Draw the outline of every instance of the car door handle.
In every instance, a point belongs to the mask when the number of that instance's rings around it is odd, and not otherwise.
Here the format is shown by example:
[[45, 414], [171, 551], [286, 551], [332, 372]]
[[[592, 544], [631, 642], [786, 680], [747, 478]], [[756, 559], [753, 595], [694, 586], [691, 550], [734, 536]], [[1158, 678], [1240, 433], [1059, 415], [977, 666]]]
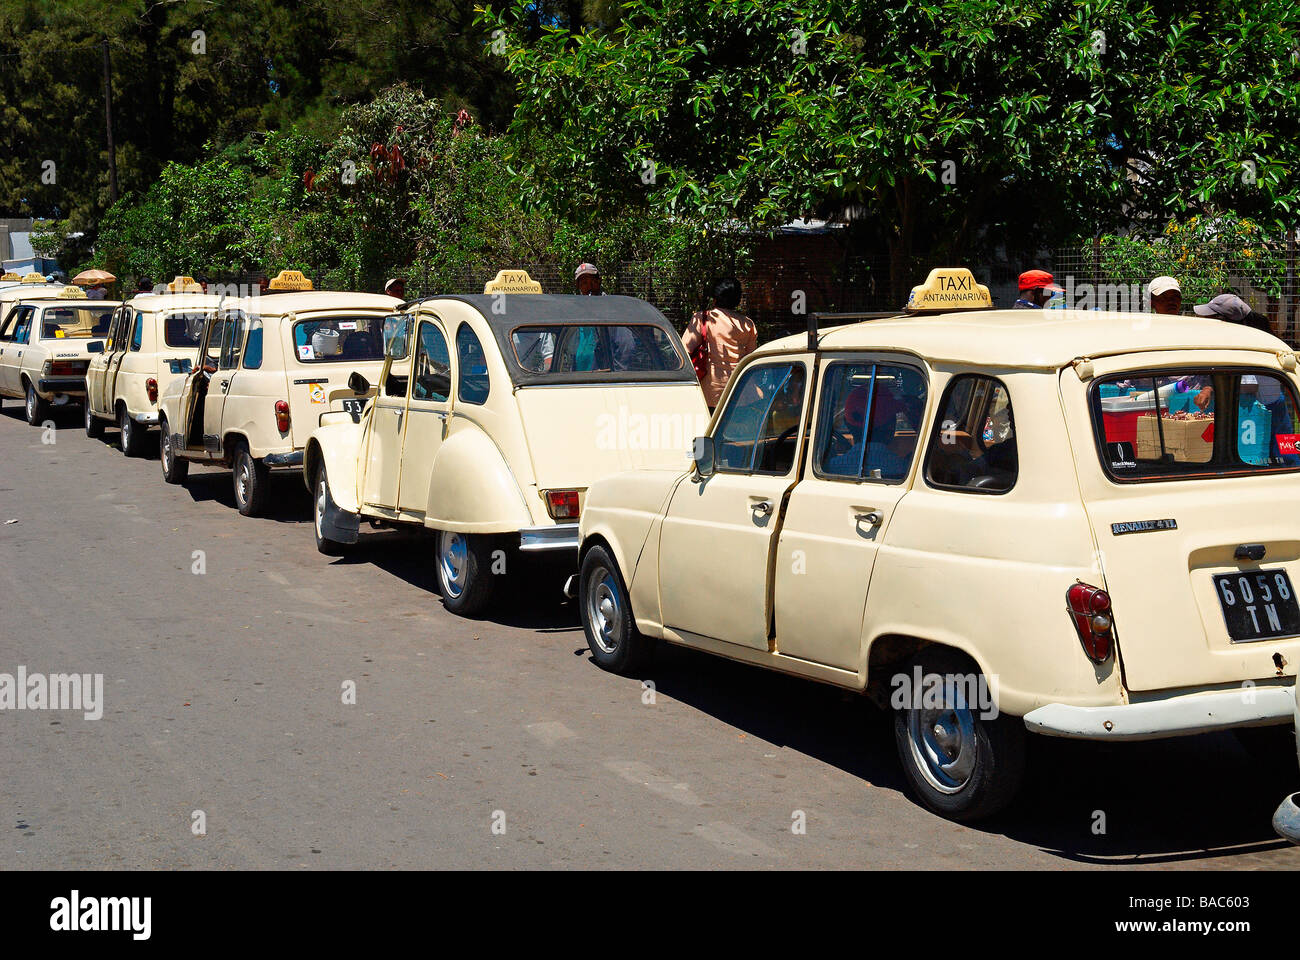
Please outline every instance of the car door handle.
[[854, 510], [863, 511], [854, 513], [854, 517], [855, 521], [868, 524], [872, 526], [879, 525], [883, 519], [882, 515], [879, 511], [855, 506]]
[[220, 382], [221, 391], [224, 395], [228, 390], [230, 380], [224, 380]]
[[763, 517], [769, 516], [773, 509], [773, 502], [769, 499], [761, 499], [756, 502], [751, 502], [751, 508], [758, 516]]

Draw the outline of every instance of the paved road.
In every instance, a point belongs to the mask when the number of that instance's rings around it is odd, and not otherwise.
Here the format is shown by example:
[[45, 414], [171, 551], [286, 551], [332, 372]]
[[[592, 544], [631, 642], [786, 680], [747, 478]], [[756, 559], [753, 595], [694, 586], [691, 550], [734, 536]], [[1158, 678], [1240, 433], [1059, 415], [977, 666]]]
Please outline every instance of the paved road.
[[[105, 706], [98, 722], [74, 712], [0, 712], [0, 804], [5, 818], [0, 863], [9, 868], [755, 867], [760, 868], [1300, 868], [1300, 851], [1274, 840], [1268, 820], [1283, 791], [1300, 779], [1293, 756], [1258, 765], [1227, 735], [1135, 746], [1036, 743], [1027, 791], [1006, 815], [977, 829], [951, 824], [921, 809], [904, 795], [887, 719], [862, 699], [677, 648], [664, 650], [647, 676], [656, 684], [654, 703], [646, 703], [641, 682], [605, 674], [590, 662], [574, 608], [549, 590], [517, 590], [510, 606], [488, 622], [447, 615], [433, 590], [428, 540], [416, 534], [371, 533], [350, 557], [331, 561], [313, 550], [307, 492], [290, 476], [277, 480], [271, 517], [246, 520], [234, 510], [228, 473], [195, 469], [186, 488], [165, 486], [156, 457], [126, 460], [111, 430], [103, 441], [85, 438], [77, 410], [65, 411], [49, 444], [9, 400], [0, 414], [0, 522], [0, 561], [0, 671], [103, 673]], [[346, 681], [356, 684], [356, 705], [342, 703]], [[192, 832], [194, 811], [203, 811], [206, 834]], [[806, 816], [806, 834], [791, 830], [797, 810]]]

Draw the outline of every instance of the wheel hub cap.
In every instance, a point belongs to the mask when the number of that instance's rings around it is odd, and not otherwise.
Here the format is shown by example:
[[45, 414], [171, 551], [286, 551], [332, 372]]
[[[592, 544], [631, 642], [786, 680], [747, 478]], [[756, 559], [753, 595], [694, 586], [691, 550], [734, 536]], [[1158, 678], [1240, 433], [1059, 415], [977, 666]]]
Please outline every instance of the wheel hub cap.
[[439, 570], [443, 588], [454, 598], [460, 596], [464, 589], [467, 570], [467, 542], [460, 533], [445, 533], [440, 536]]
[[910, 710], [908, 718], [909, 742], [914, 763], [921, 774], [930, 785], [941, 792], [951, 794], [960, 791], [967, 783], [975, 768], [976, 745], [974, 718], [968, 707]]
[[611, 654], [617, 650], [621, 641], [622, 617], [617, 586], [611, 572], [602, 567], [595, 570], [590, 578], [588, 592], [588, 618], [595, 641], [603, 652]]

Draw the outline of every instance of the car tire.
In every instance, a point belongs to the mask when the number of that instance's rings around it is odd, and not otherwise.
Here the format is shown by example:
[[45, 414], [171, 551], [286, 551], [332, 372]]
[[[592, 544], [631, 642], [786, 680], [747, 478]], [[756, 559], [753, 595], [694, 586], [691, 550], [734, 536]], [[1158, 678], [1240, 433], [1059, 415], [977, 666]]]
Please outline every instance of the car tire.
[[104, 431], [104, 423], [93, 414], [88, 398], [84, 404], [85, 426], [85, 430], [87, 437], [94, 439], [102, 438]]
[[326, 505], [330, 498], [326, 469], [323, 464], [316, 469], [313, 484], [313, 525], [317, 549], [321, 554], [329, 556], [342, 556], [346, 550], [346, 544], [330, 539], [323, 534], [323, 519]]
[[[977, 704], [973, 709], [954, 703], [946, 682], [943, 707], [925, 707], [922, 699], [926, 686], [924, 679], [921, 691], [913, 691], [913, 702], [894, 705], [895, 739], [904, 774], [912, 791], [926, 807], [949, 819], [966, 822], [987, 818], [1004, 809], [1016, 796], [1024, 777], [1027, 739], [1022, 718], [1000, 715], [982, 718]], [[987, 681], [968, 657], [947, 647], [931, 647], [921, 650], [905, 667], [910, 689], [912, 677], [938, 675], [941, 679], [976, 677], [983, 690]]]
[[618, 566], [604, 547], [596, 545], [588, 551], [583, 560], [579, 576], [578, 602], [585, 635], [594, 661], [605, 670], [622, 675], [634, 674], [649, 663], [653, 656], [654, 641], [637, 631], [630, 604], [630, 600]]
[[25, 397], [25, 415], [28, 425], [38, 426], [44, 423], [50, 417], [50, 408], [48, 402], [39, 396], [31, 383], [27, 381]]
[[248, 516], [258, 516], [263, 512], [267, 498], [270, 479], [270, 470], [263, 461], [252, 457], [246, 442], [240, 440], [232, 458], [232, 472], [236, 505], [241, 515]]
[[437, 530], [435, 542], [436, 558], [435, 564], [438, 586], [444, 605], [450, 612], [467, 617], [477, 616], [490, 602], [500, 576], [492, 571], [494, 539], [489, 536]]
[[175, 450], [172, 436], [168, 422], [164, 418], [160, 420], [160, 459], [165, 483], [177, 485], [185, 483], [190, 465], [188, 460], [178, 456]]
[[147, 438], [147, 431], [143, 428], [131, 417], [123, 403], [118, 410], [118, 423], [122, 452], [127, 457], [133, 458], [141, 456], [144, 451], [144, 445]]

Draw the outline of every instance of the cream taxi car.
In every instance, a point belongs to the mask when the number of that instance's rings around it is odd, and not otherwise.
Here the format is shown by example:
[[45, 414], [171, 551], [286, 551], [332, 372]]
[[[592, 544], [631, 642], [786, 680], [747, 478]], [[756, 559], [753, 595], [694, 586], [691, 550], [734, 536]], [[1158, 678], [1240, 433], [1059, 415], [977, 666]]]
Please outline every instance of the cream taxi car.
[[168, 285], [168, 293], [138, 295], [115, 310], [104, 343], [92, 342], [89, 346], [92, 354], [86, 376], [85, 430], [90, 437], [102, 436], [106, 421], [118, 425], [122, 452], [129, 457], [139, 456], [144, 452], [149, 430], [159, 425], [159, 396], [169, 385], [191, 371], [193, 358], [206, 322], [223, 306], [223, 298], [203, 294], [202, 287], [187, 277], [179, 277]]
[[28, 423], [38, 425], [49, 417], [51, 408], [83, 402], [85, 394], [85, 376], [90, 357], [90, 346], [106, 333], [112, 313], [119, 304], [115, 301], [89, 301], [80, 287], [30, 283], [13, 286], [0, 291], [0, 397], [22, 398]]
[[242, 515], [256, 515], [266, 507], [272, 469], [301, 467], [305, 441], [328, 410], [360, 409], [370, 400], [366, 392], [356, 394], [345, 382], [354, 371], [377, 377], [384, 360], [384, 323], [401, 303], [394, 297], [362, 293], [317, 291], [299, 271], [281, 271], [265, 295], [230, 300], [203, 324], [189, 374], [173, 379], [159, 398], [160, 458], [165, 482], [185, 483], [191, 462], [232, 467], [236, 505]]
[[1294, 674], [1300, 654], [1300, 519], [1291, 510], [1300, 469], [1295, 355], [1284, 342], [1247, 327], [1198, 318], [1071, 311], [993, 311], [986, 290], [964, 269], [934, 271], [900, 316], [844, 325], [764, 345], [738, 368], [688, 471], [635, 471], [608, 478], [590, 487], [581, 521], [580, 610], [593, 659], [608, 670], [638, 671], [658, 638], [868, 694], [894, 710], [897, 747], [909, 784], [926, 806], [955, 819], [976, 819], [1009, 803], [1023, 775], [1026, 734], [1101, 740], [1141, 740], [1292, 722]]
[[[679, 336], [653, 305], [623, 296], [582, 297], [510, 292], [509, 278], [487, 295], [434, 297], [414, 303], [407, 309], [408, 330], [394, 339], [373, 405], [360, 418], [330, 413], [308, 441], [302, 473], [314, 496], [317, 548], [332, 555], [358, 539], [360, 521], [422, 526], [435, 532], [435, 572], [443, 603], [453, 612], [469, 616], [484, 610], [512, 564], [506, 558], [515, 550], [551, 559], [563, 574], [576, 560], [578, 522], [588, 487], [602, 476], [637, 466], [685, 467], [692, 437], [708, 419], [702, 395]], [[534, 289], [524, 275], [518, 286]]]

